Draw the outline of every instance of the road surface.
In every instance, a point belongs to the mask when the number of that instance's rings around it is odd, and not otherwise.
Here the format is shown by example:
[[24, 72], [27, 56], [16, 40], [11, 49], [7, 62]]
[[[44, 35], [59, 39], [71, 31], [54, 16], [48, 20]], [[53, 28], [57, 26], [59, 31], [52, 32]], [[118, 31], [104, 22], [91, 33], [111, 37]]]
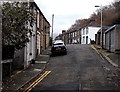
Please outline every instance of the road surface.
[[33, 91], [38, 90], [36, 91], [45, 90], [73, 90], [77, 91], [82, 90], [118, 90], [120, 87], [118, 84], [118, 80], [113, 74], [117, 72], [115, 68], [112, 66], [106, 61], [101, 58], [91, 47], [91, 45], [85, 45], [76, 44], [72, 45], [67, 45], [67, 49], [68, 53], [67, 55], [58, 55], [54, 57], [51, 57], [48, 65], [45, 71], [50, 71], [50, 73], [39, 83], [30, 91]]

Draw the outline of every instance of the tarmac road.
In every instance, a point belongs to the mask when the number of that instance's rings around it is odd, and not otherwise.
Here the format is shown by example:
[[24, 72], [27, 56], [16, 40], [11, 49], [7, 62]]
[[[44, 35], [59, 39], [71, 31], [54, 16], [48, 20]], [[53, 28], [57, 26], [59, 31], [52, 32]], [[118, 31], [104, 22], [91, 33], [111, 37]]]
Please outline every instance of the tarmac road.
[[72, 45], [67, 45], [67, 55], [58, 55], [54, 57], [51, 57], [48, 65], [45, 71], [50, 71], [49, 74], [45, 75], [47, 76], [43, 78], [41, 82], [36, 85], [31, 91], [49, 90], [73, 90], [77, 91], [82, 90], [120, 90], [120, 85], [119, 87], [118, 81], [114, 75], [113, 75], [116, 71], [115, 67], [111, 66], [108, 62], [104, 60], [92, 49], [90, 45], [85, 45], [76, 44]]

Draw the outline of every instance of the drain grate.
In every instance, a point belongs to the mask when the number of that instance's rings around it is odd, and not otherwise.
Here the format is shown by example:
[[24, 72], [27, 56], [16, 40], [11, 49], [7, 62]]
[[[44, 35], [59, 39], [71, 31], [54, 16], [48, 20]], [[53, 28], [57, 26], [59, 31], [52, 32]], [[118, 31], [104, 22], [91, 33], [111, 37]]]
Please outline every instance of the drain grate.
[[48, 61], [35, 61], [35, 63], [44, 64], [48, 63], [46, 62]]
[[34, 69], [34, 71], [38, 71], [39, 72], [43, 70], [41, 69]]

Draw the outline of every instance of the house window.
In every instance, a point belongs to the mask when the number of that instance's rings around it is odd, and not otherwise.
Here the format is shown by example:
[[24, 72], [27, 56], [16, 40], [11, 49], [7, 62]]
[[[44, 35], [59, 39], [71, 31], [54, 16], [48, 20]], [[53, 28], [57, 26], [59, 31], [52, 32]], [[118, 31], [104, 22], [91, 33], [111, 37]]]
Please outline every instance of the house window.
[[70, 37], [72, 37], [72, 33], [70, 33]]
[[83, 28], [83, 35], [85, 35], [85, 30]]
[[70, 38], [70, 34], [68, 34], [68, 38]]
[[39, 21], [40, 21], [39, 15], [39, 11], [37, 11], [37, 26], [39, 29], [39, 23], [40, 25]]
[[76, 32], [76, 36], [78, 36], [79, 32]]
[[77, 36], [78, 32], [75, 32], [75, 36]]
[[80, 31], [81, 35], [83, 35], [83, 30]]
[[88, 34], [88, 26], [86, 29], [86, 34]]
[[75, 33], [73, 33], [73, 37], [75, 37]]

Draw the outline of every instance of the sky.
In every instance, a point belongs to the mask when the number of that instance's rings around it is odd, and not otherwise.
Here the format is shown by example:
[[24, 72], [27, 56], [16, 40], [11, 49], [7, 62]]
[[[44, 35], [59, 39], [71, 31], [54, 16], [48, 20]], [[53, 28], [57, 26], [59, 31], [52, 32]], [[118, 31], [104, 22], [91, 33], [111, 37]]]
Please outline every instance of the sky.
[[[89, 18], [92, 13], [93, 15], [93, 11], [94, 12], [98, 9], [100, 8], [98, 7], [93, 7], [96, 5], [103, 6], [111, 4], [114, 0], [34, 0], [48, 21], [51, 25], [52, 27], [52, 14], [54, 14], [54, 18], [53, 33], [54, 37], [55, 37], [61, 33], [62, 33], [62, 30], [68, 30], [71, 26], [72, 25], [74, 24], [77, 19], [82, 19]], [[51, 29], [50, 30], [51, 32]]]

